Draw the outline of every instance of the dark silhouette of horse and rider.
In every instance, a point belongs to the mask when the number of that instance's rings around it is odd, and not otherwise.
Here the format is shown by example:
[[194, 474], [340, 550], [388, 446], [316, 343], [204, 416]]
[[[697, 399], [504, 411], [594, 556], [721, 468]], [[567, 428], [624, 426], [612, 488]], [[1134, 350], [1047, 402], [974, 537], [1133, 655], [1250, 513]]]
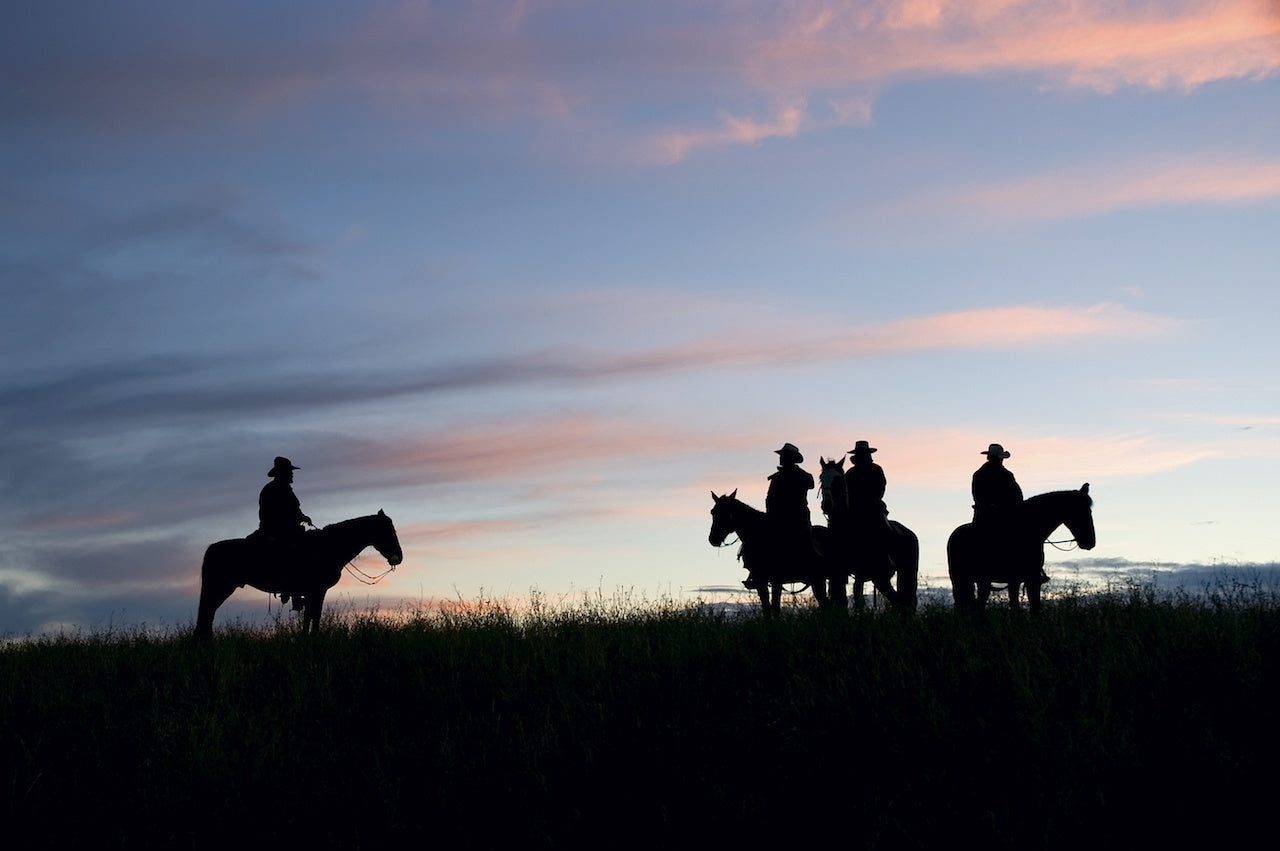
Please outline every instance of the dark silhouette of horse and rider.
[[993, 443], [981, 453], [988, 458], [973, 475], [971, 486], [974, 513], [973, 521], [954, 530], [947, 543], [948, 565], [956, 607], [964, 610], [984, 606], [996, 583], [1006, 583], [1011, 608], [1017, 608], [1021, 587], [1026, 589], [1029, 607], [1033, 612], [1039, 610], [1041, 587], [1050, 580], [1044, 569], [1044, 544], [1055, 529], [1065, 524], [1080, 549], [1093, 549], [1096, 539], [1088, 482], [1079, 489], [1042, 494], [1025, 500], [1013, 474], [1003, 463], [1012, 455], [999, 444]]
[[[852, 463], [845, 471], [845, 459], [820, 459], [821, 506], [828, 526], [811, 524], [807, 493], [815, 488], [814, 478], [802, 468], [803, 454], [790, 442], [777, 451], [779, 467], [770, 477], [764, 512], [737, 500], [737, 490], [721, 496], [713, 492], [712, 525], [708, 540], [714, 546], [723, 546], [731, 533], [740, 541], [739, 558], [749, 573], [743, 585], [757, 592], [765, 613], [779, 612], [784, 585], [799, 584], [811, 589], [821, 608], [847, 608], [847, 583], [854, 582], [854, 605], [864, 606], [864, 588], [867, 580], [895, 611], [910, 612], [916, 609], [919, 550], [917, 535], [890, 516], [884, 499], [888, 482], [883, 469], [872, 457], [878, 450], [862, 439], [847, 453]], [[981, 607], [999, 582], [1007, 587], [1011, 606], [1017, 607], [1021, 587], [1026, 589], [1030, 609], [1039, 610], [1041, 586], [1050, 579], [1044, 571], [1043, 544], [1058, 526], [1066, 525], [1081, 549], [1091, 549], [1096, 543], [1087, 483], [1079, 490], [1044, 494], [1024, 500], [1021, 488], [1004, 461], [1012, 455], [995, 442], [982, 452], [987, 459], [972, 477], [974, 520], [954, 530], [947, 545], [949, 571], [957, 609]]]
[[869, 459], [874, 450], [862, 440], [854, 452], [855, 464], [845, 473], [843, 457], [838, 462], [821, 459], [822, 506], [829, 525], [811, 525], [807, 492], [815, 488], [814, 478], [800, 467], [804, 459], [799, 449], [789, 442], [777, 451], [778, 470], [770, 476], [764, 513], [736, 499], [737, 492], [713, 497], [711, 544], [722, 547], [730, 534], [736, 534], [741, 543], [739, 557], [749, 574], [745, 586], [756, 591], [766, 612], [779, 612], [784, 584], [801, 583], [812, 590], [821, 608], [847, 606], [847, 584], [852, 577], [855, 584], [855, 602], [862, 603], [864, 583], [869, 580], [894, 608], [915, 610], [919, 541], [903, 524], [888, 521], [883, 501], [885, 482], [883, 471]]
[[371, 545], [394, 567], [402, 563], [403, 555], [393, 523], [381, 510], [375, 515], [348, 520], [315, 529], [292, 489], [295, 467], [286, 457], [276, 457], [268, 476], [270, 480], [259, 493], [259, 528], [246, 538], [218, 541], [207, 548], [202, 565], [200, 598], [195, 634], [199, 639], [211, 636], [215, 611], [238, 588], [248, 585], [279, 596], [283, 605], [292, 602], [293, 611], [302, 611], [305, 631], [317, 630], [326, 592], [338, 582], [344, 566]]

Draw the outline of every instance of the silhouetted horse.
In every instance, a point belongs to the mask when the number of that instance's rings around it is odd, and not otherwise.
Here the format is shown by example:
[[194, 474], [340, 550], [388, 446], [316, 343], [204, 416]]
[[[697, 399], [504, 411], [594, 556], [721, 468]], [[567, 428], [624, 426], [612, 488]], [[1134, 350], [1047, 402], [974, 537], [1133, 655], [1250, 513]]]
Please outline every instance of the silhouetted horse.
[[203, 560], [198, 617], [195, 632], [196, 638], [211, 637], [214, 613], [236, 588], [248, 585], [267, 592], [285, 594], [303, 601], [303, 627], [309, 632], [317, 630], [326, 591], [338, 582], [344, 566], [371, 545], [394, 567], [404, 559], [392, 520], [379, 510], [378, 514], [343, 521], [303, 535], [297, 554], [286, 558], [254, 539], [232, 539], [216, 542], [208, 547]]
[[[887, 530], [880, 528], [874, 518], [857, 518], [850, 505], [843, 456], [839, 461], [820, 458], [821, 472], [819, 478], [822, 496], [822, 508], [827, 517], [831, 541], [827, 558], [834, 563], [830, 594], [834, 606], [847, 606], [845, 583], [850, 576], [853, 580], [855, 605], [863, 606], [865, 582], [869, 580], [891, 605], [902, 611], [912, 612], [916, 609], [919, 544], [916, 534], [897, 521], [889, 521]], [[887, 539], [878, 546], [869, 546], [865, 536], [869, 534], [886, 534]], [[896, 588], [890, 583], [896, 572]], [[890, 561], [885, 560], [886, 551]]]
[[1056, 528], [1065, 524], [1081, 549], [1093, 549], [1096, 541], [1088, 483], [1080, 489], [1047, 493], [1032, 497], [1010, 510], [1009, 515], [1001, 525], [983, 529], [971, 523], [959, 527], [951, 535], [947, 545], [948, 564], [956, 608], [980, 608], [985, 605], [994, 583], [1007, 582], [1011, 609], [1018, 607], [1020, 585], [1026, 586], [1029, 607], [1034, 612], [1040, 608], [1040, 589], [1043, 582], [1044, 543]]
[[765, 615], [780, 612], [783, 585], [789, 583], [807, 583], [821, 607], [829, 606], [827, 562], [821, 553], [827, 543], [827, 528], [820, 526], [812, 527], [813, 547], [807, 560], [796, 552], [794, 543], [778, 538], [772, 519], [766, 513], [737, 500], [735, 492], [721, 496], [711, 493], [714, 501], [709, 542], [716, 547], [722, 546], [729, 534], [736, 534], [741, 542], [739, 557], [748, 572], [748, 578], [744, 585], [758, 592]]

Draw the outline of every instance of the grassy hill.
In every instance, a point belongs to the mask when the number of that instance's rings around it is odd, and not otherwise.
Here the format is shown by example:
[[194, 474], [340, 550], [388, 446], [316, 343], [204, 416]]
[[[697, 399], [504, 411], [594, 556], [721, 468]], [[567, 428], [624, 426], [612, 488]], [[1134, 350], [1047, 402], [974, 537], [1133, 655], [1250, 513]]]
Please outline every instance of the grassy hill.
[[27, 829], [49, 847], [89, 841], [96, 847], [215, 847], [256, 838], [355, 849], [408, 841], [468, 847], [574, 847], [626, 838], [663, 846], [745, 841], [816, 842], [834, 826], [843, 846], [930, 847], [972, 839], [987, 847], [1026, 848], [1240, 838], [1272, 807], [1277, 760], [1275, 696], [1280, 686], [1280, 602], [1261, 592], [1164, 599], [1136, 589], [1125, 594], [1058, 599], [1037, 618], [996, 608], [973, 618], [932, 606], [911, 617], [794, 612], [776, 621], [727, 617], [704, 609], [603, 603], [519, 617], [500, 603], [390, 623], [356, 615], [331, 620], [321, 636], [305, 637], [289, 629], [223, 629], [211, 644], [194, 645], [186, 635], [115, 634], [16, 641], [0, 650], [0, 769], [8, 834]]

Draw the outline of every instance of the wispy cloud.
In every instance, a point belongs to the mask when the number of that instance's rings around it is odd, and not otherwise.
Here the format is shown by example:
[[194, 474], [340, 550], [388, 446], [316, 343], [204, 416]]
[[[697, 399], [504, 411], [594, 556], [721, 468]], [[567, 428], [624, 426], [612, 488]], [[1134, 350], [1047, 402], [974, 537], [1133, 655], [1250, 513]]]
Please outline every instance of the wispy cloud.
[[1020, 306], [982, 309], [906, 319], [873, 326], [856, 326], [815, 337], [810, 326], [798, 321], [782, 325], [793, 333], [767, 336], [746, 328], [727, 335], [694, 338], [678, 344], [624, 351], [582, 346], [558, 346], [509, 356], [367, 374], [306, 369], [302, 376], [284, 365], [277, 371], [253, 378], [243, 377], [256, 361], [248, 355], [216, 360], [193, 358], [150, 358], [131, 363], [103, 364], [38, 382], [0, 387], [0, 408], [10, 413], [0, 419], [13, 434], [64, 430], [89, 421], [108, 433], [113, 422], [175, 425], [243, 415], [283, 414], [354, 403], [480, 388], [553, 382], [576, 382], [748, 366], [790, 366], [909, 352], [1043, 346], [1084, 339], [1144, 339], [1170, 334], [1181, 325], [1177, 320], [1133, 311], [1120, 305], [1104, 303], [1085, 308]]
[[119, 132], [160, 123], [178, 130], [232, 115], [246, 126], [261, 125], [328, 99], [376, 104], [399, 119], [401, 133], [411, 126], [430, 131], [476, 122], [534, 116], [578, 133], [587, 125], [612, 138], [638, 140], [650, 160], [673, 163], [701, 148], [745, 144], [869, 120], [871, 96], [900, 79], [1031, 72], [1047, 85], [1110, 92], [1122, 87], [1189, 90], [1216, 80], [1262, 78], [1280, 70], [1280, 13], [1266, 0], [1190, 0], [1158, 4], [1119, 4], [1095, 0], [992, 0], [968, 3], [927, 0], [703, 4], [695, 17], [686, 4], [654, 2], [627, 12], [603, 3], [541, 4], [490, 2], [479, 4], [376, 3], [357, 7], [315, 4], [301, 30], [295, 17], [268, 9], [254, 11], [233, 30], [216, 16], [197, 22], [161, 4], [141, 4], [149, 26], [137, 27], [133, 15], [101, 15], [90, 42], [69, 36], [57, 15], [26, 10], [0, 42], [0, 68], [11, 82], [0, 101], [11, 122], [50, 114], [92, 120]]
[[751, 55], [759, 80], [784, 81], [797, 87], [821, 87], [929, 74], [979, 75], [1011, 70], [1040, 72], [1050, 81], [1107, 92], [1125, 84], [1151, 88], [1192, 87], [1214, 80], [1268, 75], [1280, 68], [1274, 44], [1280, 33], [1280, 16], [1272, 4], [1251, 0], [1149, 4], [1119, 4], [1094, 0], [1006, 0], [971, 3], [926, 0], [874, 3], [852, 1], [817, 5], [806, 2], [786, 4], [786, 22], [772, 35], [762, 34]]
[[987, 220], [1010, 221], [1080, 217], [1127, 209], [1190, 204], [1218, 204], [1266, 201], [1280, 198], [1280, 161], [1231, 161], [1167, 157], [1071, 168], [918, 199], [903, 205], [902, 212], [917, 216], [933, 213], [961, 212]]
[[[770, 98], [800, 102], [852, 96], [867, 106], [856, 114], [862, 124], [870, 119], [870, 95], [899, 80], [926, 77], [982, 77], [1005, 73], [1036, 74], [1047, 87], [1085, 89], [1105, 94], [1121, 88], [1191, 90], [1215, 80], [1264, 78], [1280, 71], [1280, 14], [1273, 4], [1259, 1], [1120, 4], [1087, 0], [1008, 0], [968, 3], [915, 0], [881, 3], [852, 0], [819, 4], [803, 0], [774, 7], [774, 14], [760, 16], [750, 25], [724, 29], [740, 42], [729, 52], [740, 61], [745, 82]], [[704, 129], [661, 132], [650, 137], [654, 158], [674, 161], [701, 147], [758, 141], [756, 134], [734, 132], [734, 122], [725, 120]], [[782, 124], [792, 134], [802, 129], [853, 123], [848, 121], [811, 122], [799, 120]]]

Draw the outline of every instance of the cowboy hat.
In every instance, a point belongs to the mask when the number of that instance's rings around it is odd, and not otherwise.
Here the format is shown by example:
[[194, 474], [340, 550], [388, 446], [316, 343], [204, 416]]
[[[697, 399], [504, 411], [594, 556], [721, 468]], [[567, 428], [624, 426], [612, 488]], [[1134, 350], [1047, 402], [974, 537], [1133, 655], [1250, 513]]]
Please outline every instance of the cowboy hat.
[[301, 468], [295, 466], [286, 458], [278, 455], [274, 460], [274, 467], [266, 474], [270, 477], [274, 477], [288, 471], [297, 470]]

